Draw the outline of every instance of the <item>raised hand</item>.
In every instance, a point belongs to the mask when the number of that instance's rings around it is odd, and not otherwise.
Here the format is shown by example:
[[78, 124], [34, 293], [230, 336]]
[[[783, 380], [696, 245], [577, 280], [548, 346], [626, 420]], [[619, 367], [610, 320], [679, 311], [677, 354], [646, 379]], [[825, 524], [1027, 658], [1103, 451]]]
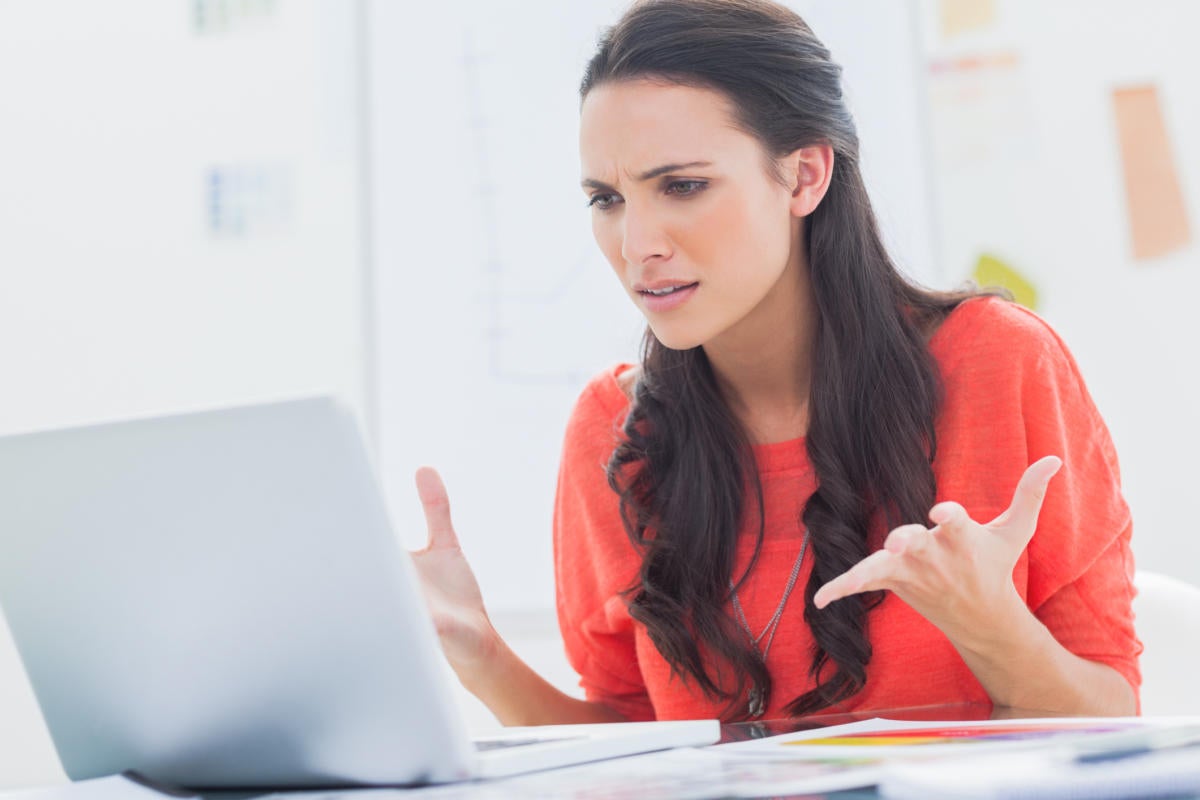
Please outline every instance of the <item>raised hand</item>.
[[446, 657], [460, 677], [485, 665], [497, 648], [498, 637], [487, 615], [477, 581], [462, 551], [452, 524], [448, 495], [439, 474], [433, 468], [423, 467], [416, 472], [416, 484], [427, 522], [428, 542], [426, 547], [410, 553]]
[[426, 518], [429, 537], [425, 548], [410, 553], [414, 563], [446, 657], [464, 686], [482, 700], [504, 725], [526, 725], [609, 722], [624, 720], [622, 715], [603, 704], [576, 699], [565, 694], [539, 676], [513, 652], [494, 629], [486, 612], [477, 581], [461, 549], [451, 521], [448, 496], [440, 476], [433, 468], [423, 467], [416, 472], [416, 485]]
[[1001, 612], [1022, 604], [1011, 577], [1019, 557], [1033, 537], [1049, 481], [1063, 464], [1057, 456], [1046, 456], [1028, 467], [1018, 483], [1009, 509], [985, 525], [971, 519], [959, 503], [941, 502], [929, 511], [932, 529], [919, 524], [904, 525], [891, 531], [882, 548], [820, 588], [813, 599], [818, 609], [851, 594], [888, 589], [945, 633], [954, 644], [971, 649], [1005, 615]]

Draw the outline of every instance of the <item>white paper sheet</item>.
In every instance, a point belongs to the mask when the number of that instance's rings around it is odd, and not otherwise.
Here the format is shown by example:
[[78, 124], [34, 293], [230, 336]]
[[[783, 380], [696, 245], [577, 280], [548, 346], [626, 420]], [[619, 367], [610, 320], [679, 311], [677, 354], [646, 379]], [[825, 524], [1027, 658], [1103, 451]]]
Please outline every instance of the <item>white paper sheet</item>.
[[684, 748], [529, 774], [507, 779], [410, 790], [364, 790], [276, 796], [271, 800], [445, 800], [500, 800], [514, 797], [565, 800], [706, 800], [824, 792], [874, 785], [878, 777], [875, 765], [858, 766], [755, 758], [738, 755], [727, 756], [712, 748]]
[[1123, 800], [1130, 798], [1193, 796], [1200, 793], [1200, 750], [1188, 749], [1153, 753], [1137, 757], [1083, 764], [1050, 754], [1035, 752], [1016, 753], [923, 764], [897, 764], [886, 769], [881, 776], [880, 795], [892, 800], [1012, 800], [1017, 797], [1026, 800]]

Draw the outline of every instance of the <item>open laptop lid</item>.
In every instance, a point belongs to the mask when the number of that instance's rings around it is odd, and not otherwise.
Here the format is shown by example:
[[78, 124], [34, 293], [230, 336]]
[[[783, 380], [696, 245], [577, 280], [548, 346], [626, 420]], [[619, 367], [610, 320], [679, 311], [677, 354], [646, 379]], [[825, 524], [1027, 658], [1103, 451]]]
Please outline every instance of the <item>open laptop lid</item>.
[[405, 783], [454, 780], [470, 773], [474, 757], [454, 705], [433, 630], [406, 557], [390, 528], [356, 425], [333, 400], [320, 398], [0, 438], [0, 601], [66, 772], [76, 780], [133, 769], [157, 780], [184, 786], [270, 787]]

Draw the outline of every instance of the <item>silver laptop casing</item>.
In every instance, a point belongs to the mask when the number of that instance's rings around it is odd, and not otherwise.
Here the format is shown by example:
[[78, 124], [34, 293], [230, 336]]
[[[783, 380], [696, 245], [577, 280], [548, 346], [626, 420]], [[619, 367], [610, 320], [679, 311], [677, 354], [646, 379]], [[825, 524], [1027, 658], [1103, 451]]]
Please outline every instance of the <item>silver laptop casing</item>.
[[458, 780], [475, 772], [475, 758], [459, 716], [409, 558], [393, 534], [353, 416], [329, 398], [318, 398], [0, 438], [0, 601], [65, 770], [75, 780], [134, 769], [153, 779], [190, 787], [282, 787], [420, 783]]

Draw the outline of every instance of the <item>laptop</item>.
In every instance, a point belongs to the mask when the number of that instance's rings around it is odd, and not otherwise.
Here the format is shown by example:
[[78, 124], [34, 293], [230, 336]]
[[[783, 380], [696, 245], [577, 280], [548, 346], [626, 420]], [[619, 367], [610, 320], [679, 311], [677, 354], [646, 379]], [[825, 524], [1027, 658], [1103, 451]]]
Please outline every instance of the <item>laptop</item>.
[[2, 437], [0, 441], [0, 602], [64, 769], [75, 781], [131, 770], [157, 782], [192, 788], [294, 788], [438, 783], [505, 775], [677, 746], [713, 744], [720, 735], [716, 720], [513, 729], [481, 750], [468, 737], [409, 557], [394, 534], [353, 414], [332, 398], [320, 397]]

